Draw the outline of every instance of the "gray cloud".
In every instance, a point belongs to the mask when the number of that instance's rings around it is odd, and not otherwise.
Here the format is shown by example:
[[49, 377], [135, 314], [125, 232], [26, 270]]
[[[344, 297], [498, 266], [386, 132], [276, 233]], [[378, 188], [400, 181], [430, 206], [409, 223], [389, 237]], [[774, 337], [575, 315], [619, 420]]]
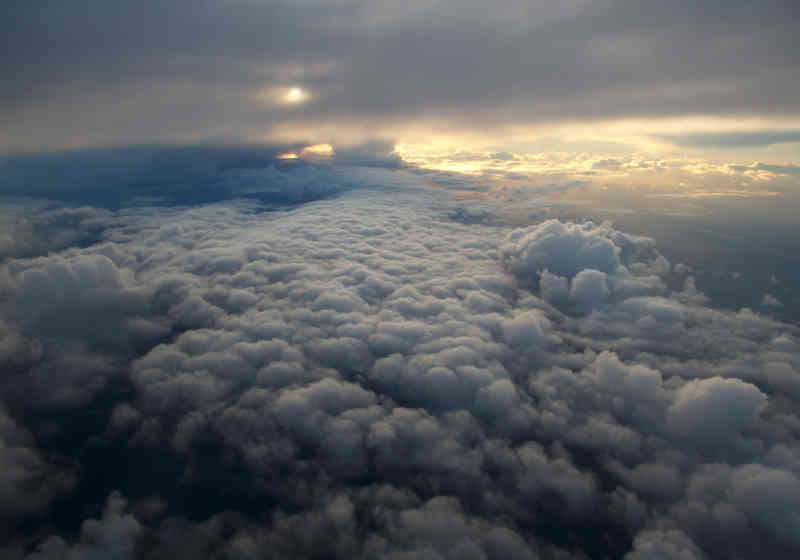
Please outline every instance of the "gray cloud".
[[[12, 504], [22, 504], [19, 488], [64, 471], [76, 479], [10, 510], [9, 517], [30, 520], [8, 541], [17, 558], [83, 557], [192, 558], [316, 558], [508, 558], [663, 557], [796, 556], [800, 467], [796, 411], [800, 365], [797, 328], [745, 309], [733, 313], [709, 308], [696, 289], [674, 292], [666, 280], [672, 269], [651, 239], [627, 234], [610, 225], [549, 220], [513, 230], [483, 205], [489, 218], [476, 222], [450, 218], [460, 204], [405, 170], [325, 166], [248, 167], [237, 188], [267, 195], [191, 206], [127, 206], [112, 211], [82, 208], [76, 220], [57, 218], [44, 206], [29, 218], [38, 227], [6, 231], [11, 249], [0, 271], [0, 358], [9, 370], [0, 391], [7, 413], [0, 417], [0, 437], [10, 464], [0, 484]], [[275, 193], [309, 192], [303, 203], [274, 205]], [[65, 453], [74, 458], [74, 468], [58, 463]], [[85, 237], [86, 223], [103, 224]], [[111, 494], [104, 513], [97, 506]]]
[[676, 560], [680, 559], [691, 560], [700, 560], [706, 557], [685, 534], [678, 530], [648, 530], [638, 534], [634, 542], [634, 550], [624, 557], [629, 560], [647, 559], [662, 560]]
[[75, 482], [72, 471], [60, 470], [48, 461], [37, 447], [32, 434], [18, 424], [4, 408], [0, 408], [0, 473], [0, 495], [2, 502], [0, 509], [0, 520], [2, 524], [0, 536], [8, 538], [7, 532], [29, 516], [39, 516], [48, 503], [60, 494], [71, 489]]
[[751, 171], [766, 171], [778, 174], [795, 175], [800, 174], [800, 166], [792, 165], [780, 165], [761, 163], [757, 163], [750, 166], [739, 165], [731, 166], [732, 169], [742, 172]]
[[100, 519], [87, 519], [81, 525], [81, 533], [79, 541], [71, 545], [58, 536], [52, 536], [39, 545], [33, 554], [26, 556], [26, 560], [88, 560], [106, 558], [121, 560], [134, 559], [134, 548], [137, 537], [141, 534], [143, 528], [135, 517], [126, 511], [127, 501], [117, 492], [112, 492], [107, 500]]
[[699, 147], [717, 147], [732, 148], [766, 146], [782, 143], [795, 143], [800, 142], [800, 131], [792, 130], [778, 130], [768, 131], [724, 133], [714, 134], [664, 135], [659, 137], [682, 146]]
[[[677, 2], [666, 11], [661, 3], [620, 0], [574, 1], [557, 4], [504, 1], [488, 16], [480, 3], [412, 3], [405, 9], [386, 3], [249, 2], [146, 2], [135, 5], [84, 0], [79, 4], [4, 2], [2, 15], [3, 67], [10, 70], [0, 93], [6, 150], [187, 139], [233, 139], [263, 135], [280, 123], [331, 120], [337, 123], [418, 119], [458, 119], [467, 111], [484, 125], [573, 118], [663, 114], [796, 114], [796, 4], [791, 1], [705, 3]], [[258, 88], [297, 84], [310, 88], [315, 97], [308, 105], [291, 109], [265, 106], [252, 99]]]

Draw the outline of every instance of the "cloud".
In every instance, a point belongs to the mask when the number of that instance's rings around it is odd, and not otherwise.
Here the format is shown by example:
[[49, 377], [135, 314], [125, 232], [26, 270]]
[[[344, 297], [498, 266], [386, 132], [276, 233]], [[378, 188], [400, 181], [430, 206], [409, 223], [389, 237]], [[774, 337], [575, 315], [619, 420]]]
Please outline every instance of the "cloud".
[[662, 560], [700, 560], [706, 557], [701, 550], [682, 532], [678, 530], [649, 530], [638, 534], [634, 542], [634, 550], [624, 557], [629, 560], [647, 559]]
[[[209, 203], [237, 197], [256, 198], [268, 203], [297, 203], [328, 196], [349, 185], [346, 169], [281, 160], [278, 155], [299, 147], [289, 145], [239, 144], [201, 144], [185, 146], [148, 146], [68, 151], [60, 153], [40, 153], [9, 156], [0, 161], [0, 191], [6, 196], [24, 196], [71, 202], [86, 201], [95, 207], [102, 205], [114, 209], [123, 204], [167, 204], [180, 205]], [[39, 212], [32, 214], [38, 222], [30, 225], [51, 229], [81, 218], [81, 212], [93, 211], [88, 209], [55, 207], [50, 214]], [[366, 146], [359, 153], [358, 164], [379, 167], [397, 167], [396, 162], [387, 164], [384, 144]], [[79, 227], [59, 231], [61, 235], [82, 233]], [[102, 225], [101, 216], [94, 216], [95, 220], [83, 227]], [[59, 249], [68, 245], [63, 241]], [[79, 237], [72, 244], [81, 242]]]
[[714, 378], [690, 381], [679, 389], [674, 401], [667, 410], [667, 421], [670, 428], [681, 437], [688, 438], [699, 445], [712, 446], [726, 443], [730, 438], [738, 438], [741, 431], [756, 421], [767, 400], [766, 396], [753, 385], [736, 379]]
[[0, 497], [2, 497], [0, 508], [0, 516], [3, 531], [0, 535], [4, 536], [20, 522], [31, 516], [38, 516], [54, 498], [63, 492], [70, 490], [74, 482], [73, 474], [67, 470], [61, 470], [49, 462], [36, 445], [33, 435], [15, 421], [4, 408], [0, 408], [0, 473]]
[[142, 532], [142, 527], [136, 518], [126, 511], [127, 501], [117, 492], [112, 492], [108, 497], [100, 519], [87, 519], [81, 525], [81, 533], [79, 541], [71, 545], [58, 536], [51, 536], [38, 546], [35, 552], [27, 556], [25, 560], [87, 560], [105, 558], [112, 558], [116, 560], [134, 559], [134, 549], [136, 540]]
[[762, 300], [762, 306], [771, 307], [782, 307], [783, 304], [774, 296], [770, 294], [765, 294]]
[[794, 130], [763, 130], [765, 131], [714, 133], [703, 133], [680, 135], [663, 135], [658, 137], [682, 146], [693, 147], [711, 147], [734, 148], [768, 146], [781, 143], [795, 143], [800, 142], [800, 131]]
[[0, 216], [0, 222], [5, 233], [0, 239], [0, 259], [4, 260], [13, 257], [31, 257], [44, 255], [51, 251], [56, 251], [73, 246], [83, 246], [95, 243], [102, 239], [102, 233], [111, 215], [93, 207], [73, 207], [61, 208], [46, 204], [42, 204], [30, 199], [4, 203], [4, 208], [7, 212]]
[[335, 156], [336, 163], [340, 165], [371, 166], [395, 169], [400, 168], [405, 166], [402, 159], [394, 150], [394, 144], [388, 141], [372, 140], [356, 146], [341, 148], [336, 151]]
[[612, 297], [625, 299], [634, 295], [657, 294], [663, 292], [664, 286], [657, 274], [670, 267], [668, 261], [653, 251], [654, 243], [652, 239], [624, 234], [612, 228], [609, 223], [597, 225], [589, 221], [582, 224], [564, 223], [557, 220], [548, 220], [540, 224], [511, 232], [501, 249], [506, 267], [524, 284], [535, 288], [538, 284], [546, 301], [556, 304], [568, 303], [576, 310], [588, 312]]
[[[408, 171], [321, 165], [248, 167], [235, 190], [294, 192], [307, 186], [312, 195], [276, 205], [272, 196], [180, 206], [135, 204], [111, 210], [81, 208], [76, 219], [55, 218], [51, 207], [39, 206], [27, 220], [44, 226], [25, 229], [26, 247], [53, 247], [45, 250], [10, 252], [0, 271], [0, 358], [8, 371], [1, 386], [0, 438], [9, 463], [0, 485], [8, 495], [8, 518], [25, 519], [4, 543], [16, 556], [185, 558], [222, 557], [442, 558], [727, 557], [733, 554], [794, 558], [800, 457], [796, 439], [799, 359], [797, 328], [746, 309], [735, 312], [712, 309], [693, 285], [671, 291], [672, 267], [657, 250], [655, 240], [623, 233], [608, 223], [549, 220], [515, 228], [485, 203], [486, 221], [451, 219], [462, 204]], [[43, 480], [69, 480], [74, 484], [54, 485], [25, 500], [21, 491]], [[109, 495], [104, 514], [95, 506]]]
[[[0, 16], [9, 47], [2, 61], [10, 76], [0, 90], [0, 112], [5, 122], [4, 151], [192, 140], [234, 141], [268, 136], [273, 140], [302, 129], [305, 134], [322, 136], [321, 126], [363, 142], [377, 129], [399, 124], [461, 123], [468, 113], [478, 134], [498, 125], [638, 115], [735, 114], [793, 114], [797, 113], [795, 60], [796, 6], [791, 0], [773, 0], [755, 5], [741, 0], [698, 9], [695, 3], [680, 0], [668, 11], [658, 2], [576, 0], [552, 5], [505, 0], [489, 18], [479, 3], [414, 3], [402, 10], [383, 2], [349, 2], [332, 6], [318, 2], [230, 2], [204, 1], [201, 10], [185, 0], [146, 1], [135, 8], [116, 3], [85, 0], [83, 10], [74, 10], [52, 2], [37, 10], [21, 2], [6, 3]], [[286, 107], [265, 100], [264, 91], [301, 88], [309, 93], [309, 102]], [[720, 40], [742, 46], [735, 53], [719, 49]], [[745, 143], [770, 141], [745, 137]], [[331, 142], [327, 139], [303, 138], [313, 142]], [[764, 42], [765, 31], [775, 40]]]
[[571, 278], [581, 271], [590, 268], [607, 274], [614, 273], [622, 264], [619, 254], [619, 247], [606, 235], [612, 231], [607, 227], [599, 226], [589, 223], [583, 225], [573, 224], [565, 224], [557, 220], [550, 220], [533, 228], [529, 231], [520, 229], [511, 233], [505, 253], [509, 262], [509, 268], [516, 273], [534, 278], [539, 271], [547, 270], [554, 274]]

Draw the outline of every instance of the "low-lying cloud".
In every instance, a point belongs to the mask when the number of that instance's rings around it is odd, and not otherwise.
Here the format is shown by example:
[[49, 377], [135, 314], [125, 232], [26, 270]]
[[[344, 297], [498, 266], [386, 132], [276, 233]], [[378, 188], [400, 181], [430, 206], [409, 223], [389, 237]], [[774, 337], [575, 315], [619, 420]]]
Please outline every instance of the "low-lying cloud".
[[[733, 313], [710, 308], [689, 278], [681, 291], [670, 287], [687, 273], [657, 251], [657, 240], [623, 233], [607, 223], [545, 221], [517, 229], [496, 220], [458, 220], [460, 203], [414, 181], [414, 175], [380, 169], [268, 166], [233, 172], [234, 191], [267, 194], [197, 205], [125, 205], [117, 209], [32, 207], [26, 228], [8, 230], [0, 279], [0, 357], [5, 371], [0, 412], [2, 552], [9, 558], [45, 560], [67, 558], [576, 558], [595, 557], [659, 558], [794, 557], [800, 545], [800, 453], [796, 412], [800, 358], [797, 328], [745, 309]], [[288, 193], [281, 206], [270, 205], [275, 192]]]

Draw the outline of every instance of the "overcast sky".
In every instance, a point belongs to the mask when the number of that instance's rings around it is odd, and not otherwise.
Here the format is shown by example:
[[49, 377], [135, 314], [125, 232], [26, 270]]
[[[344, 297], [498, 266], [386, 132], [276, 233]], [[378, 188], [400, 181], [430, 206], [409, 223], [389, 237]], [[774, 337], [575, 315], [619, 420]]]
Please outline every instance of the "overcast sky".
[[[502, 0], [489, 4], [472, 1], [390, 1], [144, 0], [136, 3], [83, 0], [76, 2], [7, 0], [0, 8], [0, 60], [5, 74], [0, 87], [1, 147], [7, 151], [30, 151], [136, 143], [191, 141], [289, 140], [313, 143], [357, 143], [374, 136], [423, 142], [439, 133], [499, 135], [509, 127], [525, 128], [528, 141], [545, 133], [536, 127], [636, 118], [651, 123], [638, 129], [655, 134], [671, 127], [660, 118], [692, 117], [691, 132], [717, 134], [726, 127], [783, 131], [777, 142], [796, 142], [800, 123], [797, 62], [800, 7], [792, 0], [747, 1], [566, 0], [562, 2]], [[303, 88], [304, 100], [286, 104], [285, 94], [291, 87]], [[689, 145], [715, 143], [692, 137]], [[669, 140], [680, 145], [686, 138], [674, 135]]]

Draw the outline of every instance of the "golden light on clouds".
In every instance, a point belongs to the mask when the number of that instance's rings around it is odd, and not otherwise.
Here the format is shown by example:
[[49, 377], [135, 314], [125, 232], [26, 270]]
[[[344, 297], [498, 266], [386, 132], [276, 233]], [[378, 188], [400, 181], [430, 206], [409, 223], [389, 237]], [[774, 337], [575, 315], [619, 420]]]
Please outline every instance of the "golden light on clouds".
[[299, 120], [272, 128], [264, 139], [307, 145], [294, 151], [298, 159], [317, 160], [332, 157], [335, 148], [355, 147], [377, 137], [393, 142], [394, 153], [410, 166], [440, 172], [462, 174], [490, 189], [523, 188], [531, 186], [574, 182], [598, 186], [622, 185], [637, 189], [705, 193], [726, 196], [731, 194], [758, 196], [796, 180], [796, 143], [734, 146], [681, 143], [681, 139], [694, 135], [724, 138], [726, 134], [752, 139], [765, 131], [779, 135], [783, 131], [800, 130], [800, 121], [789, 119], [781, 121], [769, 118], [687, 116], [674, 118], [626, 119], [529, 125], [519, 124], [483, 129], [449, 126], [446, 122], [433, 120], [404, 122], [395, 121], [333, 120], [310, 123]]
[[300, 153], [300, 157], [317, 158], [331, 158], [334, 154], [334, 148], [329, 144], [324, 143], [320, 144], [317, 144], [304, 147]]
[[277, 156], [278, 159], [287, 160], [307, 159], [310, 160], [321, 160], [330, 159], [334, 154], [334, 148], [329, 144], [322, 143], [306, 146], [298, 151], [287, 152]]
[[743, 148], [708, 145], [682, 145], [676, 140], [692, 136], [757, 135], [763, 131], [800, 130], [800, 123], [759, 118], [711, 118], [697, 116], [666, 119], [658, 118], [553, 124], [549, 126], [511, 125], [479, 135], [470, 130], [460, 134], [456, 131], [426, 137], [411, 133], [402, 136], [394, 148], [406, 163], [423, 168], [474, 176], [496, 185], [553, 180], [569, 178], [597, 184], [607, 183], [662, 187], [668, 185], [679, 185], [678, 177], [697, 181], [725, 179], [741, 186], [763, 183], [787, 177], [778, 170], [761, 168], [754, 162], [771, 160], [793, 165], [793, 158], [781, 158], [783, 147], [765, 145], [761, 147], [744, 144]]
[[611, 154], [646, 154], [657, 159], [678, 154], [691, 157], [696, 156], [716, 161], [730, 161], [731, 154], [735, 151], [737, 160], [763, 160], [787, 164], [796, 162], [796, 144], [783, 144], [763, 149], [760, 156], [756, 147], [746, 145], [737, 150], [728, 147], [680, 145], [671, 139], [684, 135], [719, 135], [765, 131], [800, 130], [800, 120], [750, 117], [726, 117], [685, 116], [687, 117], [623, 119], [530, 124], [501, 124], [480, 128], [434, 119], [404, 121], [399, 119], [315, 119], [313, 123], [300, 119], [273, 124], [268, 133], [253, 139], [269, 142], [329, 143], [335, 146], [354, 146], [376, 139], [390, 140], [396, 144], [398, 153], [407, 161], [437, 160], [437, 169], [479, 174], [483, 165], [464, 155], [477, 153], [488, 154], [503, 152], [515, 154], [569, 154], [582, 153], [606, 158]]
[[780, 177], [780, 173], [760, 168], [753, 162], [739, 163], [676, 153], [631, 152], [627, 153], [603, 152], [595, 153], [583, 151], [508, 152], [474, 149], [464, 146], [454, 151], [442, 146], [427, 144], [401, 144], [396, 145], [396, 153], [407, 163], [420, 168], [479, 177], [491, 184], [499, 185], [563, 179], [568, 178], [597, 183], [639, 184], [657, 187], [678, 184], [676, 178], [729, 177], [743, 185], [770, 181]]

